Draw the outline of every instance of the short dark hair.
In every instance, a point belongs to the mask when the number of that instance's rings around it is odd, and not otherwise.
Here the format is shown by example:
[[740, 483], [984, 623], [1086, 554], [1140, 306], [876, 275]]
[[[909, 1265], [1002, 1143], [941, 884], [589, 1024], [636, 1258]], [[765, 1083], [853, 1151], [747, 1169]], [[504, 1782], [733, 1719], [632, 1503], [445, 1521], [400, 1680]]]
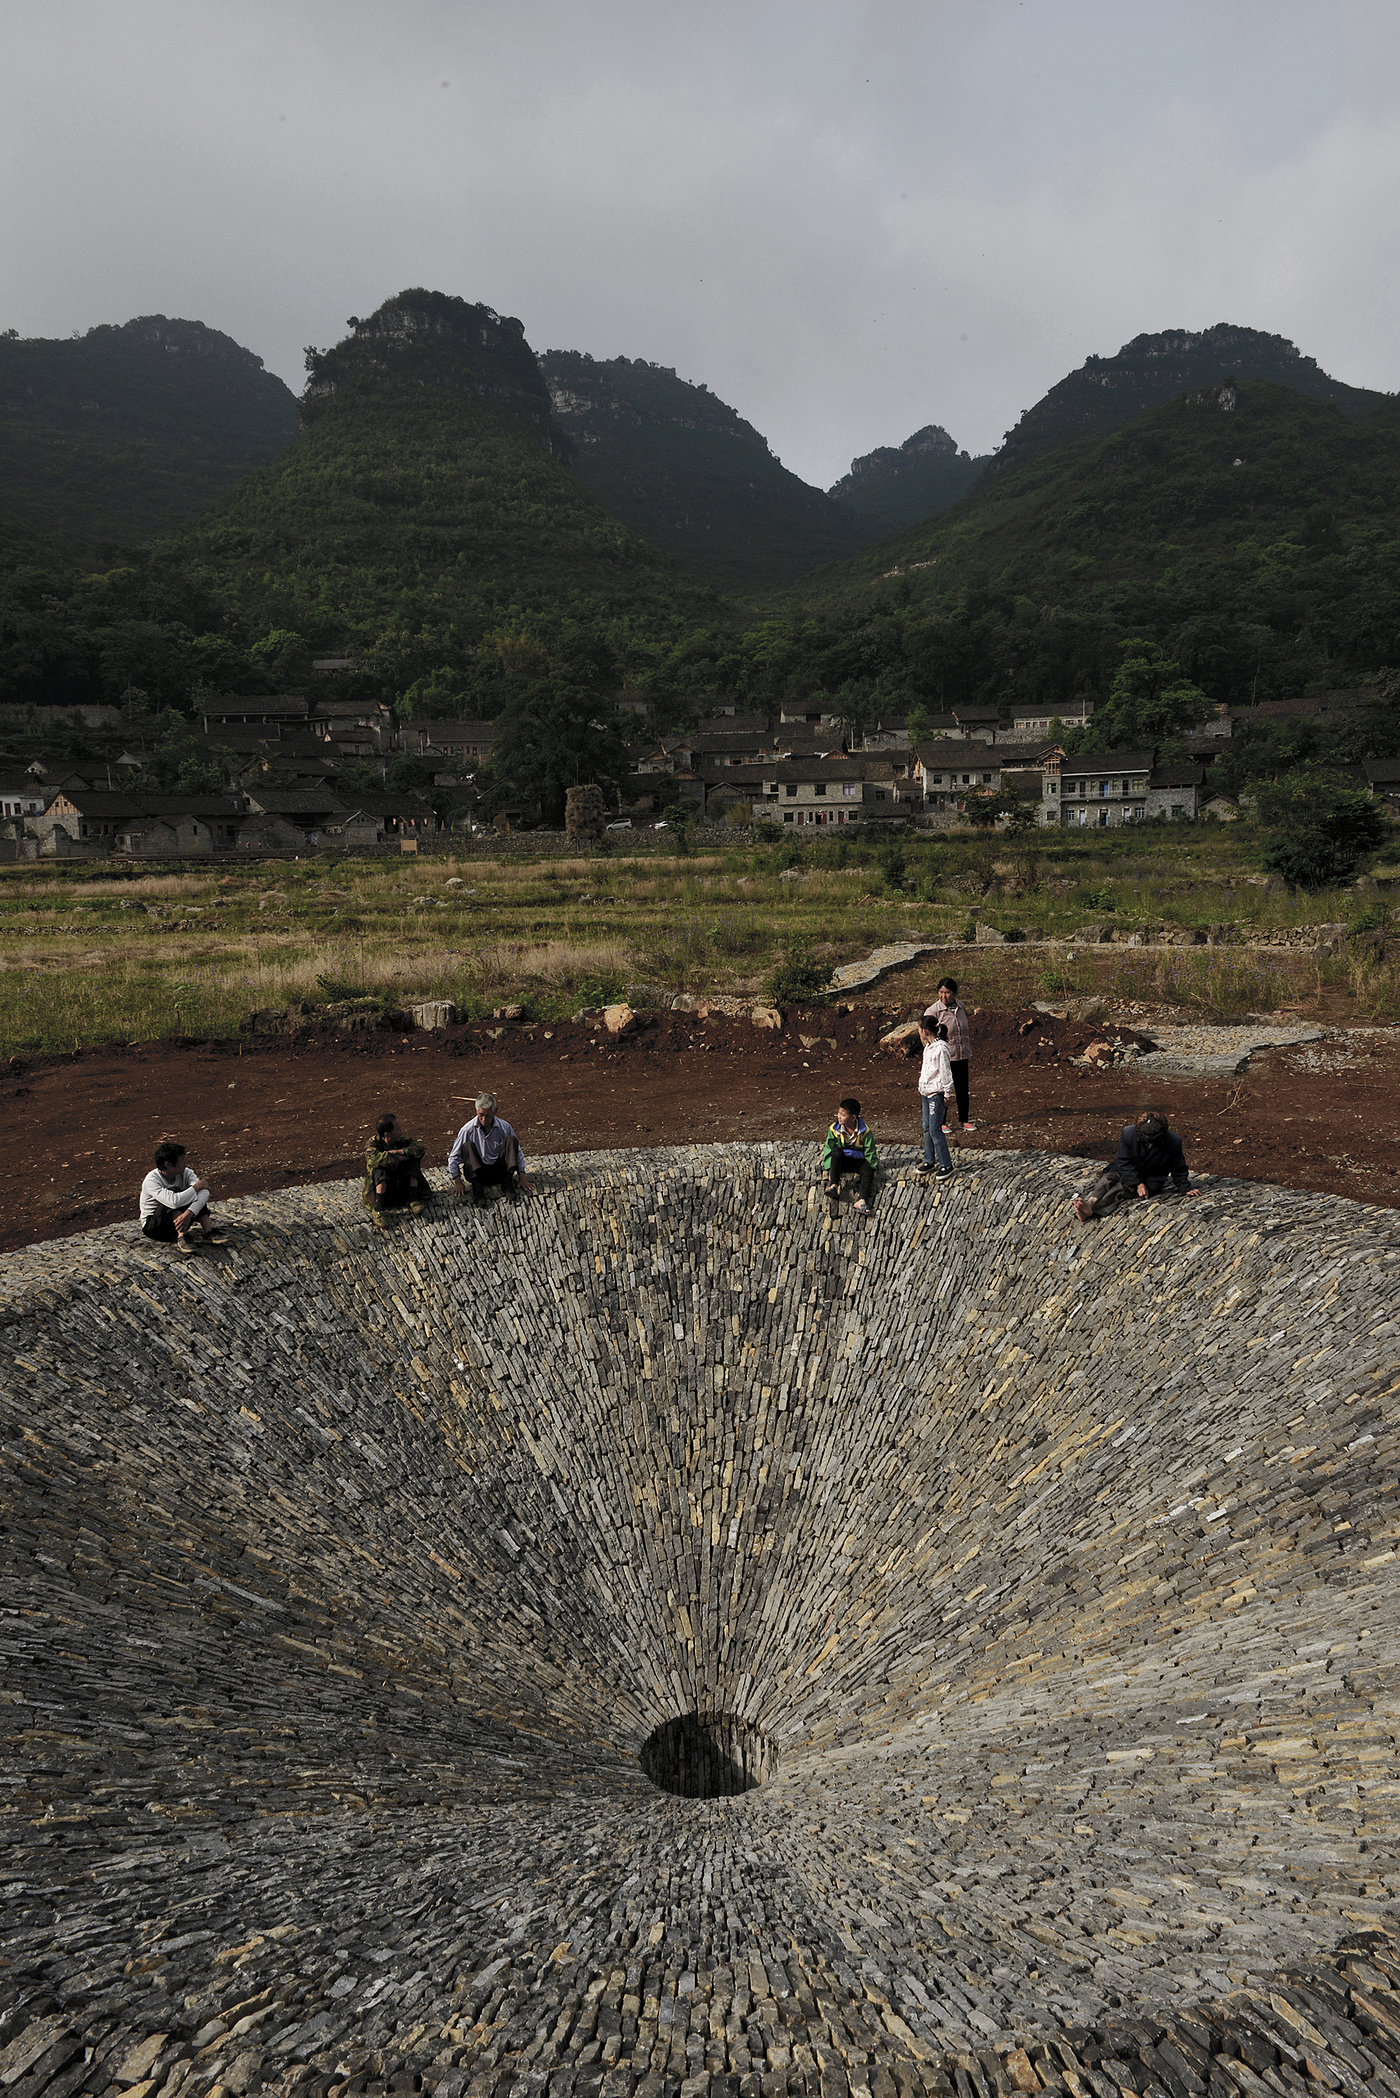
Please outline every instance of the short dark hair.
[[1155, 1143], [1166, 1135], [1168, 1128], [1168, 1121], [1164, 1112], [1158, 1109], [1149, 1109], [1137, 1118], [1136, 1127], [1139, 1136], [1144, 1142]]
[[396, 1115], [392, 1113], [383, 1113], [378, 1119], [376, 1125], [376, 1134], [381, 1137], [388, 1134], [396, 1124]]
[[860, 1112], [860, 1102], [851, 1096], [843, 1099], [839, 1102], [839, 1108], [852, 1115], [859, 1116]]
[[958, 991], [958, 985], [956, 980], [945, 976], [938, 984], [937, 989], [947, 988], [956, 999]]
[[154, 1165], [162, 1170], [175, 1165], [185, 1156], [186, 1146], [170, 1141], [163, 1141], [156, 1149], [154, 1155]]

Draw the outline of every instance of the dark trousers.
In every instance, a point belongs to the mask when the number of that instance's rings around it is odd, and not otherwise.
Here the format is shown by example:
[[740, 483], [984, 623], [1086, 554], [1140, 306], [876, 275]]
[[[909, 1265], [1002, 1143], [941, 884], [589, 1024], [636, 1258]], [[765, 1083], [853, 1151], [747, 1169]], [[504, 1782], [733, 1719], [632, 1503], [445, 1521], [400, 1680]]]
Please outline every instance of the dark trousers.
[[873, 1192], [875, 1177], [875, 1172], [866, 1159], [853, 1159], [838, 1151], [832, 1162], [829, 1178], [839, 1187], [842, 1174], [857, 1173], [859, 1194], [862, 1199], [869, 1201]]
[[404, 1206], [414, 1201], [426, 1202], [429, 1198], [429, 1190], [420, 1166], [415, 1162], [408, 1161], [401, 1164], [376, 1166], [374, 1170], [374, 1187], [373, 1206], [381, 1210]]
[[[520, 1169], [518, 1144], [512, 1139], [507, 1141], [499, 1157], [489, 1165], [476, 1164], [470, 1175], [471, 1192], [474, 1200], [483, 1199], [483, 1190], [488, 1186], [504, 1186], [511, 1192], [515, 1191]], [[477, 1157], [473, 1148], [467, 1144], [464, 1153], [464, 1163]]]
[[957, 1107], [958, 1121], [965, 1124], [969, 1119], [969, 1059], [963, 1059], [950, 1062]]
[[[1111, 1165], [1102, 1170], [1090, 1187], [1082, 1191], [1082, 1199], [1087, 1202], [1096, 1216], [1101, 1218], [1122, 1204], [1141, 1200], [1137, 1192], [1138, 1182], [1130, 1176], [1120, 1180], [1118, 1166]], [[1155, 1177], [1144, 1180], [1150, 1200], [1178, 1191], [1166, 1181]]]

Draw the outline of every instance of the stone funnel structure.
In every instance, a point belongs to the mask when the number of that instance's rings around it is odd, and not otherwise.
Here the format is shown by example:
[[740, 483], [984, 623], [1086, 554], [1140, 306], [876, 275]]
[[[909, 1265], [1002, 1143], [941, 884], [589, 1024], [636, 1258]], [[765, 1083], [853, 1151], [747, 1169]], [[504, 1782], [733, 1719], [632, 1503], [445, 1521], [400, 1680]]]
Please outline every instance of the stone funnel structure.
[[122, 1228], [36, 1249], [4, 1266], [7, 1835], [0, 2078], [16, 2098], [435, 2091], [445, 2098], [840, 2098], [1001, 2098], [1013, 2089], [1186, 2098], [1400, 2091], [1400, 1977], [1388, 1939], [1396, 1888], [1396, 1282], [1400, 1236], [1393, 1214], [1230, 1183], [1083, 1232], [1066, 1208], [1079, 1166], [1001, 1153], [934, 1192], [890, 1171], [871, 1220], [827, 1221], [808, 1150], [750, 1147], [546, 1161], [538, 1198], [369, 1231], [354, 1188], [312, 1188], [246, 1204], [233, 1246], [183, 1261]]

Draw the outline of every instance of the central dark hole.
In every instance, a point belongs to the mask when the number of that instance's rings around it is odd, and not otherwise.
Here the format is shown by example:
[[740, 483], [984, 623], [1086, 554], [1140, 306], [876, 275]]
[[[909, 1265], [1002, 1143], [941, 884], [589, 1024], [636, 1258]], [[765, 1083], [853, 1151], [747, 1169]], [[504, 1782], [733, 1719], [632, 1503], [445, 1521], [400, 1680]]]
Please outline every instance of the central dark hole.
[[777, 1757], [774, 1747], [758, 1729], [731, 1714], [689, 1714], [668, 1721], [651, 1733], [638, 1756], [642, 1771], [659, 1788], [685, 1797], [712, 1798], [731, 1796], [751, 1790], [776, 1773]]

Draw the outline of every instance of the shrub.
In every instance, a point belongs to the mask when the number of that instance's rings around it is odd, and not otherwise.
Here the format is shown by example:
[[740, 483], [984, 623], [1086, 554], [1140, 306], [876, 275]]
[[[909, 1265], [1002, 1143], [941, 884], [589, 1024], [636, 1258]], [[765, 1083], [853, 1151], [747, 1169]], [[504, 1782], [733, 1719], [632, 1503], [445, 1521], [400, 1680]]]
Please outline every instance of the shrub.
[[780, 1006], [805, 1002], [825, 991], [834, 973], [832, 966], [819, 960], [806, 943], [796, 943], [788, 948], [783, 959], [772, 971], [766, 981], [765, 989], [773, 1003]]
[[1354, 787], [1314, 766], [1301, 766], [1283, 780], [1256, 783], [1255, 792], [1260, 819], [1274, 828], [1264, 855], [1264, 863], [1291, 884], [1315, 890], [1344, 880], [1367, 854], [1381, 846], [1387, 826], [1378, 806], [1364, 788]]

